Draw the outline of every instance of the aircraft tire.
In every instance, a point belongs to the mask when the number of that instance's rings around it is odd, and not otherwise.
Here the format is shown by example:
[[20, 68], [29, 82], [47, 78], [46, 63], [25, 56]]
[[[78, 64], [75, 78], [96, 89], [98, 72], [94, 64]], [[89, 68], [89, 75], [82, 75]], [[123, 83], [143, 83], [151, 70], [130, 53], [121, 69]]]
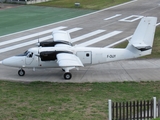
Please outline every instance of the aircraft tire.
[[24, 76], [25, 75], [25, 71], [22, 69], [21, 68], [18, 72], [19, 77], [20, 76]]
[[64, 79], [66, 80], [70, 80], [72, 78], [72, 74], [68, 72], [67, 71], [64, 75]]

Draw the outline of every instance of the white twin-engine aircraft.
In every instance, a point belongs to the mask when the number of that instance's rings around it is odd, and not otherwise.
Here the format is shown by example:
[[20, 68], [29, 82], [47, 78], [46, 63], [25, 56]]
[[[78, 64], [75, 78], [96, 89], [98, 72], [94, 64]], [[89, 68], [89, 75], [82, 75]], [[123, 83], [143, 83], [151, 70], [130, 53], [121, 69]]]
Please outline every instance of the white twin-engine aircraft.
[[18, 72], [19, 76], [24, 76], [26, 72], [22, 69], [25, 68], [33, 68], [33, 70], [36, 68], [60, 68], [65, 72], [64, 75], [64, 79], [68, 80], [72, 78], [72, 74], [69, 71], [72, 69], [85, 66], [86, 65], [99, 64], [114, 61], [126, 59], [135, 58], [151, 54], [153, 42], [155, 31], [157, 20], [157, 18], [153, 17], [144, 17], [140, 22], [126, 48], [122, 49], [116, 48], [108, 48], [86, 47], [72, 46], [70, 35], [65, 31], [53, 31], [53, 40], [55, 41], [49, 42], [40, 42], [38, 47], [31, 48], [24, 53], [16, 56], [10, 57], [1, 61], [1, 64], [8, 66], [21, 68]]

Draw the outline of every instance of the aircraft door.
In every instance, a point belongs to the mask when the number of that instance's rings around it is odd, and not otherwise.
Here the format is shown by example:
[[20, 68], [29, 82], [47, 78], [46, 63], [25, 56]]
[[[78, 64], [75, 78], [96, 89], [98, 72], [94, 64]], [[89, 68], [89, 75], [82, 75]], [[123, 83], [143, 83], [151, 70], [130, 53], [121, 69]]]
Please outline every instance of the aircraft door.
[[90, 51], [79, 51], [78, 50], [77, 55], [83, 64], [91, 64], [92, 62], [92, 52]]
[[31, 52], [29, 52], [26, 57], [25, 59], [26, 65], [30, 65], [32, 62], [34, 58], [33, 57], [33, 53]]

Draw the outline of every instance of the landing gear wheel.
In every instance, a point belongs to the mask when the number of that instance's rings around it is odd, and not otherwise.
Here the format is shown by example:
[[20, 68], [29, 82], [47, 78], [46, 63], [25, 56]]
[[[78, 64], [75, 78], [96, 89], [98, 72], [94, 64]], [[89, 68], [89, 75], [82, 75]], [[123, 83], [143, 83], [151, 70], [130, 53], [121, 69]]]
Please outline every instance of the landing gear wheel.
[[25, 71], [22, 69], [21, 68], [18, 72], [19, 77], [20, 76], [24, 76], [25, 75]]
[[72, 78], [72, 74], [68, 72], [67, 71], [64, 75], [64, 79], [69, 80]]

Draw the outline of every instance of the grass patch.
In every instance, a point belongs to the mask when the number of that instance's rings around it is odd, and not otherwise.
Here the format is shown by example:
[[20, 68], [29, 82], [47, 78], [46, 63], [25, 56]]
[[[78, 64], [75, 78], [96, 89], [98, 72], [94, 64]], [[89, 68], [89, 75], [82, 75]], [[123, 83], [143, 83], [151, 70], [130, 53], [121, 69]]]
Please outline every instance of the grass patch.
[[154, 96], [160, 99], [160, 82], [125, 82], [103, 83], [85, 83], [81, 84], [71, 83], [58, 83], [40, 82], [22, 83], [12, 82], [0, 81], [0, 119], [28, 119], [33, 120], [46, 119], [67, 120], [76, 119], [80, 120], [87, 119], [98, 120], [98, 119], [102, 120], [108, 118], [107, 114], [108, 110], [108, 99], [112, 99], [114, 101], [122, 101], [139, 100], [150, 99]]
[[[121, 3], [128, 2], [128, 0], [91, 0], [77, 0], [53, 0], [51, 1], [37, 4], [35, 4], [40, 6], [30, 5], [21, 6], [14, 8], [1, 10], [0, 13], [0, 36], [5, 35], [11, 33], [18, 32], [20, 31], [29, 29], [57, 22], [80, 16], [86, 14], [96, 11], [92, 9], [100, 9], [116, 5]], [[79, 8], [85, 8], [83, 9], [69, 9], [71, 8], [75, 8], [74, 4], [75, 2], [79, 2], [81, 3], [81, 7]]]
[[146, 58], [160, 58], [160, 27], [159, 25], [156, 29], [154, 41], [153, 46], [152, 54], [145, 57]]
[[[140, 57], [143, 58], [160, 58], [160, 28], [159, 25], [156, 29], [154, 40], [152, 54], [151, 55]], [[123, 42], [115, 46], [115, 48], [125, 48], [127, 46], [128, 42], [129, 41], [124, 41], [126, 42]]]
[[38, 3], [37, 5], [48, 6], [56, 7], [71, 8], [76, 8], [78, 7], [75, 7], [74, 3], [78, 3], [76, 2], [80, 3], [80, 7], [79, 7], [77, 8], [89, 9], [101, 9], [112, 6], [126, 2], [128, 2], [128, 0], [53, 0], [46, 2], [42, 3]]
[[0, 36], [3, 35], [7, 34], [24, 30], [37, 27], [44, 25], [61, 21], [76, 17], [96, 11], [94, 10], [89, 10], [77, 9], [61, 8], [48, 7], [38, 6], [27, 5], [25, 6], [21, 6], [14, 8], [2, 10], [0, 10]]

